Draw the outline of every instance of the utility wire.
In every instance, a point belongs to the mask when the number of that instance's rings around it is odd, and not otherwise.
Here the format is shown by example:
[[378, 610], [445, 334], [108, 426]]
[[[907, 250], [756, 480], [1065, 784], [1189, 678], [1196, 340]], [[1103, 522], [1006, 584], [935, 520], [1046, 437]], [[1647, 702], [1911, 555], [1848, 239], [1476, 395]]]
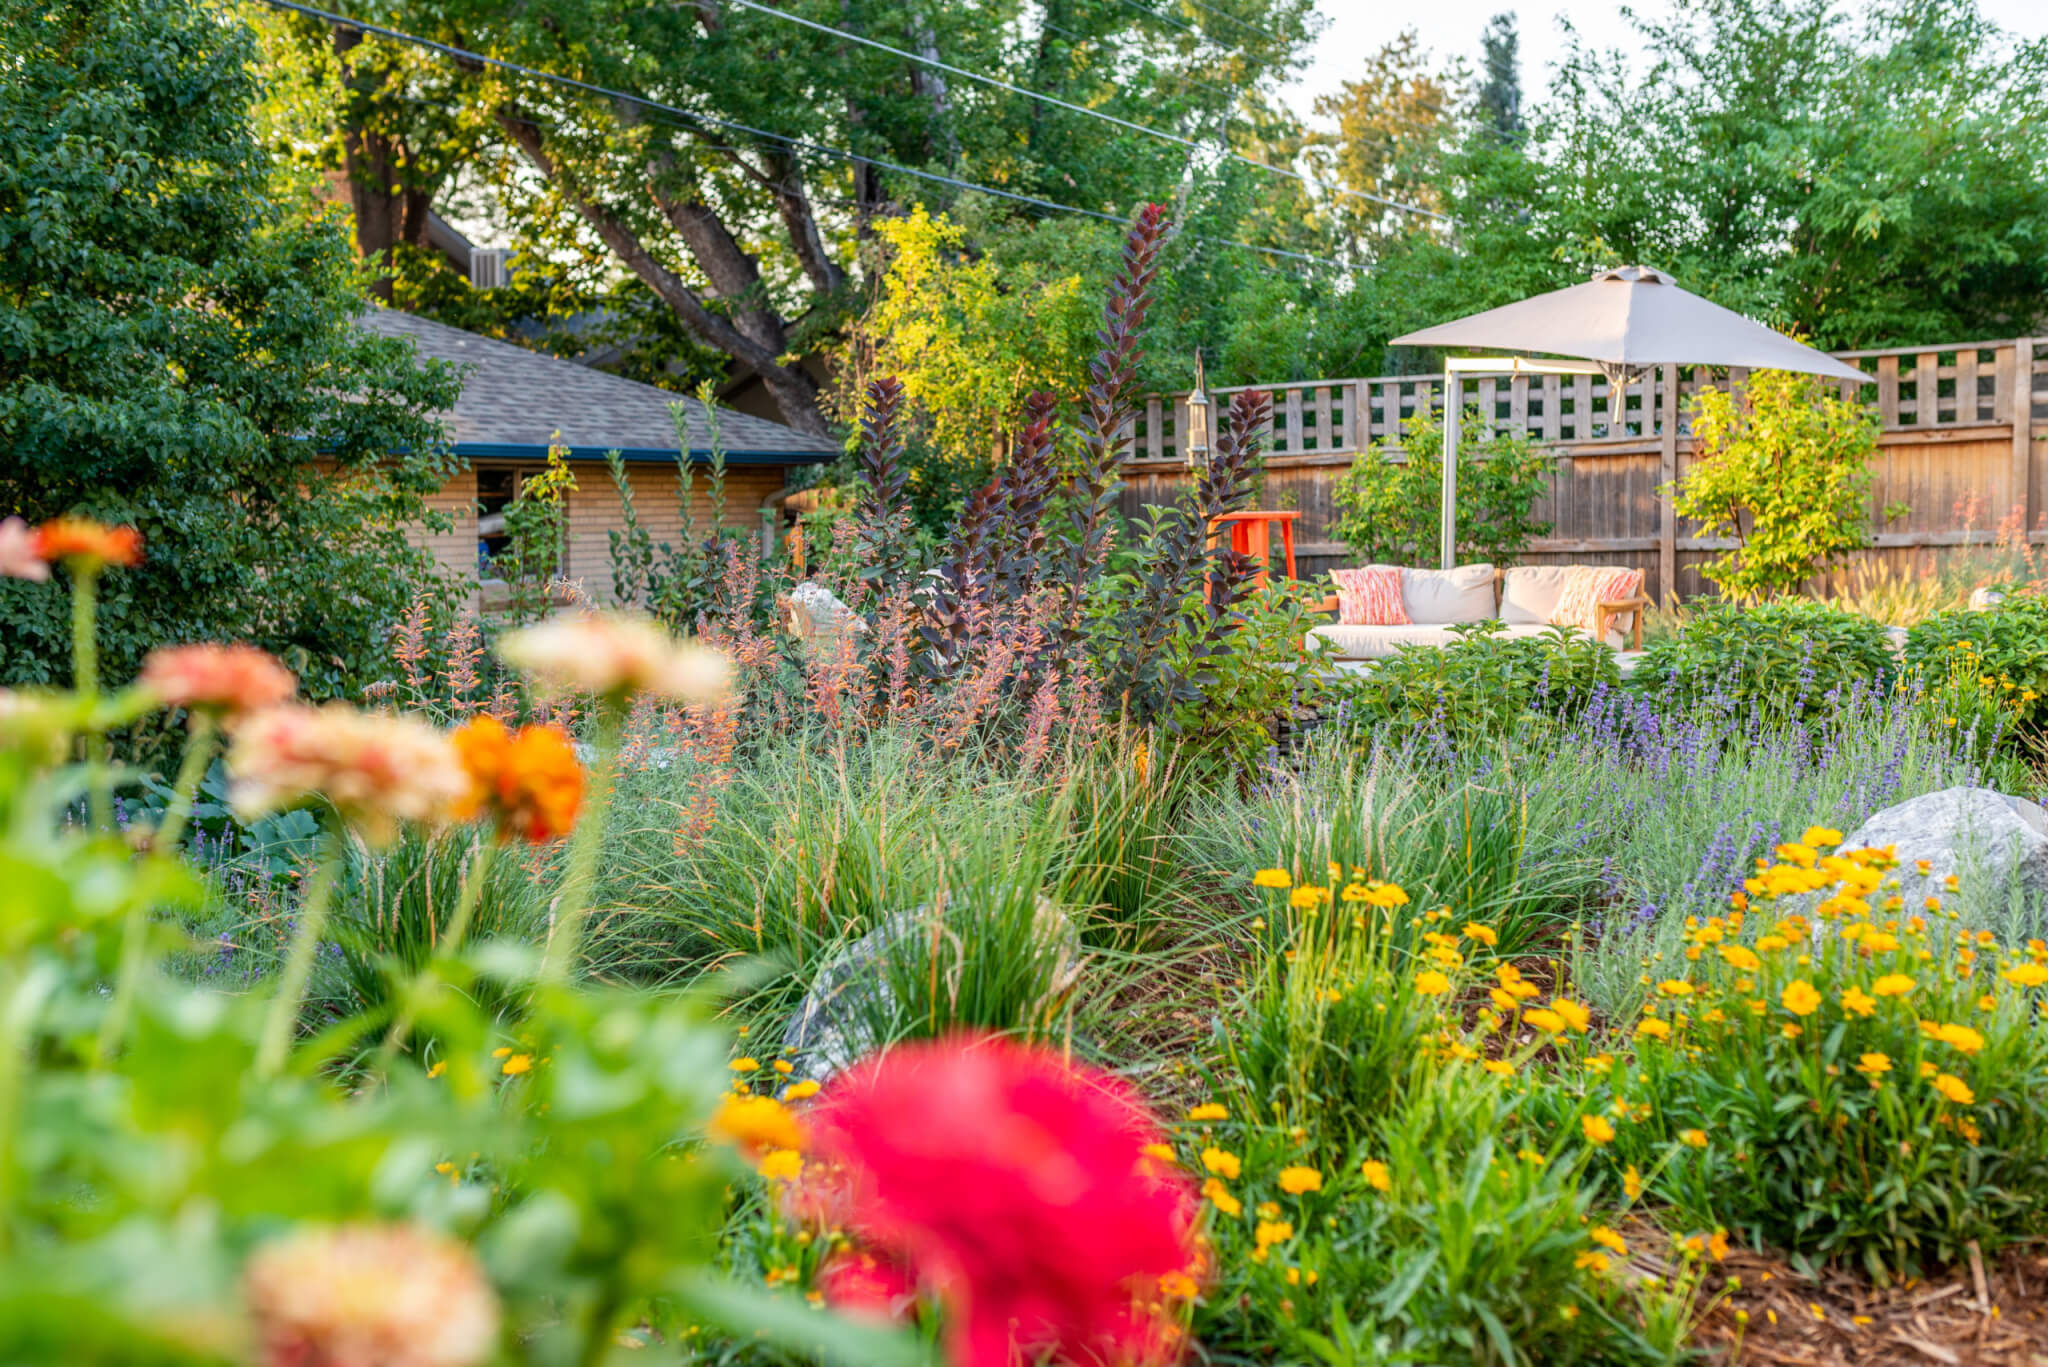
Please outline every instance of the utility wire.
[[1390, 208], [1447, 222], [1448, 216], [1437, 211], [1361, 191], [1332, 186], [1296, 170], [1267, 163], [1225, 147], [1218, 148], [1178, 135], [1073, 103], [876, 40], [750, 0], [729, 0], [729, 3], [846, 40], [1032, 100], [1039, 101], [1198, 152], [1221, 151], [1224, 156], [1272, 174], [1290, 178], [1324, 192], [1374, 202]]
[[[555, 84], [705, 126], [734, 131], [832, 159], [871, 165], [892, 172], [1049, 210], [1081, 215], [1122, 226], [1128, 220], [1110, 213], [1067, 204], [904, 165], [876, 157], [780, 134], [509, 60], [491, 56], [289, 0], [261, 0], [271, 7], [433, 51], [461, 62], [469, 62]], [[1192, 241], [1235, 248], [1353, 273], [1360, 268], [1334, 258], [1203, 235], [1185, 234]]]

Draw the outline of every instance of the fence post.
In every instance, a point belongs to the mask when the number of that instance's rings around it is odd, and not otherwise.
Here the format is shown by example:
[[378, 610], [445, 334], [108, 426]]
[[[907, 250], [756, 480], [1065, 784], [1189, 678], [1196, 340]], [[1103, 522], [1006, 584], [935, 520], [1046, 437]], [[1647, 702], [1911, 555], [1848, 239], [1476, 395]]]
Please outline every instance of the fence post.
[[2031, 505], [2031, 460], [2033, 417], [2033, 360], [2037, 339], [2023, 336], [2014, 343], [2012, 398], [2008, 406], [2011, 423], [2012, 454], [2011, 461], [2011, 504], [2020, 515], [2022, 539], [2032, 529], [2034, 511]]
[[1674, 363], [1661, 366], [1662, 388], [1660, 410], [1660, 459], [1658, 565], [1661, 600], [1667, 609], [1676, 606], [1676, 517], [1672, 487], [1677, 477], [1677, 445], [1679, 422], [1678, 389], [1679, 369]]

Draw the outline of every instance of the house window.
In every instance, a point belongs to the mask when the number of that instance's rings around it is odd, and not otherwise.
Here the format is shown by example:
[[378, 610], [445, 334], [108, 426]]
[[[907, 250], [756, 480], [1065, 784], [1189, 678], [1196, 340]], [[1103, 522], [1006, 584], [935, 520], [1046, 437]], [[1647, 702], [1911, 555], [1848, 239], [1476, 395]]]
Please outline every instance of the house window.
[[480, 578], [494, 578], [491, 561], [505, 552], [509, 544], [504, 512], [516, 495], [521, 472], [512, 466], [481, 466], [476, 469], [478, 512], [478, 572]]

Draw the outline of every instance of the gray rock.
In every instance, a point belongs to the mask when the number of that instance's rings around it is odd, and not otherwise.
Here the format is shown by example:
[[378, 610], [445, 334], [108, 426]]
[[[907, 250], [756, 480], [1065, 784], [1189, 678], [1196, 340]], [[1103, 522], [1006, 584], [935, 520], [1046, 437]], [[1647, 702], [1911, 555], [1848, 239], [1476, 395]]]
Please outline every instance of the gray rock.
[[[941, 961], [941, 988], [958, 983], [960, 954], [966, 946], [958, 923], [962, 908], [936, 926], [933, 908], [925, 905], [886, 917], [875, 929], [846, 945], [826, 962], [786, 1028], [782, 1044], [798, 1075], [823, 1082], [889, 1041], [897, 1013], [890, 979], [892, 964], [920, 962], [930, 941], [937, 939]], [[1066, 993], [1078, 977], [1082, 956], [1078, 929], [1059, 907], [1044, 898], [1038, 899], [1033, 938], [1045, 960], [1043, 967], [1048, 997]]]
[[[2037, 804], [1990, 789], [1959, 786], [1927, 794], [1876, 812], [1845, 839], [1843, 849], [1891, 846], [1897, 858], [1899, 890], [1908, 907], [1917, 907], [1928, 895], [1955, 901], [1943, 882], [1950, 875], [1958, 876], [1961, 896], [1973, 905], [2002, 909], [2015, 901], [2037, 917], [2048, 908], [2048, 814]], [[1927, 861], [1928, 873], [1918, 872], [1918, 861]]]
[[844, 636], [864, 630], [867, 624], [823, 585], [807, 579], [778, 599], [778, 608], [784, 630], [799, 642], [807, 655], [837, 651]]
[[2004, 590], [1991, 586], [1980, 586], [1972, 591], [1968, 601], [1968, 609], [1972, 611], [1986, 611], [1997, 607], [2005, 601], [2006, 595]]

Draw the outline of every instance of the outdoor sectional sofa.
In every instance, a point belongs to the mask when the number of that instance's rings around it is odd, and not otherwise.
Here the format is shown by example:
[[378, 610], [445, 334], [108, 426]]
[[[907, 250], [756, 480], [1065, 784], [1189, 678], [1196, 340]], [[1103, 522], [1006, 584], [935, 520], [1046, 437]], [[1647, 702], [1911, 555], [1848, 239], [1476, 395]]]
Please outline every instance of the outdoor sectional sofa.
[[[1401, 598], [1408, 625], [1349, 625], [1336, 622], [1312, 628], [1309, 637], [1330, 642], [1336, 659], [1367, 660], [1389, 657], [1405, 645], [1444, 645], [1457, 641], [1452, 626], [1498, 619], [1509, 636], [1536, 636], [1554, 629], [1553, 619], [1574, 567], [1558, 565], [1520, 566], [1498, 570], [1490, 564], [1476, 564], [1445, 571], [1401, 568]], [[1598, 635], [1613, 649], [1641, 649], [1642, 613], [1651, 600], [1639, 593], [1627, 598], [1600, 601], [1597, 605]], [[1339, 612], [1339, 597], [1333, 593], [1319, 606], [1332, 614]]]

